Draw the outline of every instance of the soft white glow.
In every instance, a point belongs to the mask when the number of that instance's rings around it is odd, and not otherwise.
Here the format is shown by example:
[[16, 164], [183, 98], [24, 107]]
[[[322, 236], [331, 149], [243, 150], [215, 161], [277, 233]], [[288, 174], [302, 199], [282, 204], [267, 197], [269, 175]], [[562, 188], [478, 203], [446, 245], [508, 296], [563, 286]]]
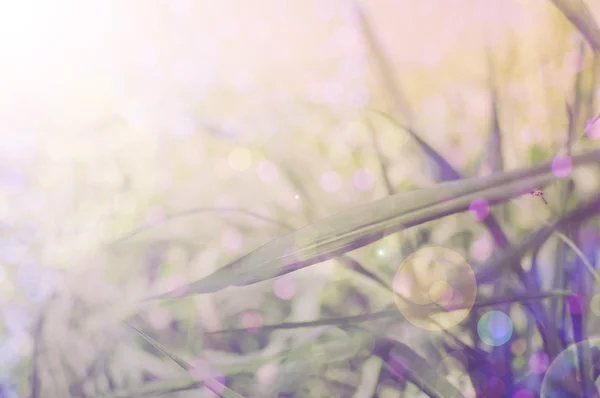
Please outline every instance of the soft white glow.
[[0, 80], [4, 89], [22, 90], [24, 88], [37, 91], [49, 80], [63, 81], [75, 68], [81, 64], [98, 45], [103, 37], [103, 32], [110, 29], [110, 23], [106, 25], [107, 7], [105, 2], [100, 9], [101, 2], [78, 2], [71, 0], [45, 1], [39, 0], [0, 1], [0, 55], [2, 59], [0, 66]]

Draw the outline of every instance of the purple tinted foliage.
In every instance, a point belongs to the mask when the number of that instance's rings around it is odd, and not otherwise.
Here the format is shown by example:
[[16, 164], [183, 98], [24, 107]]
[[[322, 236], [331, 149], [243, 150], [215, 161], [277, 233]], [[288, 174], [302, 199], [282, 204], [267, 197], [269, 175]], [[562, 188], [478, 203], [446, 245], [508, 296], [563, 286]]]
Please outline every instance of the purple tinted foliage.
[[578, 294], [579, 295], [568, 296], [567, 301], [569, 310], [572, 315], [581, 315], [585, 313], [586, 307], [586, 297], [582, 295]]
[[594, 226], [585, 226], [578, 231], [577, 237], [578, 245], [581, 250], [585, 256], [590, 262], [594, 268], [597, 268], [596, 260], [597, 260], [596, 252], [600, 247], [600, 231]]
[[404, 375], [409, 364], [407, 360], [403, 357], [399, 355], [392, 355], [388, 358], [387, 363], [389, 367], [396, 375], [400, 377]]

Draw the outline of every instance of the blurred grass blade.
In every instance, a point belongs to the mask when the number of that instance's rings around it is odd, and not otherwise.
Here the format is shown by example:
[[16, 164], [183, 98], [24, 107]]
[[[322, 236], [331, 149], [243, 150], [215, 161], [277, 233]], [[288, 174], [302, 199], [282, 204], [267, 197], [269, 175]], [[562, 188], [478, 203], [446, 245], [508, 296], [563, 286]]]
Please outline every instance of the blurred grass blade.
[[422, 357], [406, 345], [390, 339], [381, 339], [375, 343], [374, 353], [381, 358], [386, 364], [389, 370], [398, 377], [402, 377], [414, 384], [425, 393], [433, 398], [458, 398], [463, 397], [460, 391]]
[[[369, 321], [385, 318], [401, 318], [400, 312], [396, 309], [389, 309], [381, 311], [354, 316], [330, 318], [328, 319], [322, 319], [314, 321], [298, 322], [287, 322], [271, 325], [264, 325], [260, 327], [260, 331], [268, 331], [286, 329], [296, 329], [314, 327], [329, 325], [342, 327], [354, 323]], [[208, 334], [220, 334], [242, 332], [246, 332], [247, 328], [236, 328], [232, 329], [227, 329], [211, 332]]]
[[[195, 207], [167, 215], [158, 225], [161, 225], [167, 222], [193, 215], [206, 213], [211, 214], [220, 214], [235, 213], [242, 215], [272, 224], [284, 229], [293, 230], [293, 227], [285, 223], [242, 208], [228, 208], [206, 207]], [[145, 225], [135, 229], [126, 235], [107, 244], [106, 247], [114, 247], [142, 233], [155, 228], [155, 225]]]
[[558, 229], [570, 223], [580, 222], [600, 213], [600, 197], [597, 196], [587, 204], [583, 205], [567, 214], [557, 221], [552, 224], [544, 225], [517, 244], [511, 246], [486, 262], [481, 268], [476, 271], [476, 276], [478, 283], [489, 283], [499, 276], [501, 273], [512, 269], [519, 268], [521, 258], [531, 249], [541, 246]]
[[140, 330], [130, 324], [126, 322], [126, 324], [157, 349], [172, 360], [184, 370], [188, 372], [191, 366], [188, 362], [177, 356], [171, 353], [164, 347], [159, 343], [149, 336]]
[[550, 0], [558, 9], [578, 30], [585, 38], [586, 40], [595, 52], [600, 52], [600, 29], [594, 19], [592, 14], [586, 5], [582, 0]]
[[[440, 155], [415, 133], [411, 131], [408, 127], [404, 126], [391, 116], [383, 112], [375, 111], [374, 112], [385, 118], [393, 124], [409, 132], [414, 139], [416, 140], [425, 152], [436, 165], [438, 169], [443, 171], [440, 175], [443, 181], [451, 181], [463, 178], [457, 170], [456, 170]], [[490, 213], [483, 221], [490, 232], [498, 247], [504, 247], [508, 242], [506, 237], [495, 218], [494, 215]]]
[[[433, 188], [401, 193], [359, 206], [349, 210], [318, 221], [296, 231], [278, 238], [245, 255], [203, 279], [190, 283], [184, 296], [195, 294], [215, 292], [231, 286], [242, 286], [261, 282], [332, 258], [367, 245], [393, 233], [456, 213], [466, 211], [474, 199], [485, 199], [491, 205], [499, 203], [528, 192], [536, 187], [555, 180], [548, 163], [533, 168], [500, 173], [484, 178], [475, 178], [439, 184]], [[597, 161], [600, 157], [600, 150], [572, 156], [573, 168]], [[171, 292], [153, 298], [175, 297], [176, 293]]]
[[384, 112], [373, 109], [371, 111], [382, 116], [392, 122], [392, 123], [406, 131], [418, 144], [422, 150], [433, 163], [437, 170], [435, 177], [436, 182], [457, 180], [461, 178], [460, 174], [431, 146], [423, 139], [408, 125], [404, 125], [400, 123], [392, 116]]
[[[326, 326], [326, 325], [342, 327], [362, 322], [373, 321], [380, 319], [391, 318], [403, 318], [398, 310], [393, 308], [380, 311], [353, 316], [343, 317], [338, 317], [313, 321], [299, 322], [286, 322], [270, 325], [264, 325], [260, 327], [260, 331], [269, 331], [287, 329], [299, 329], [304, 328]], [[509, 296], [496, 297], [477, 299], [473, 306], [474, 309], [495, 306], [499, 304], [522, 303], [541, 300], [549, 298], [562, 297], [574, 294], [568, 291], [554, 290], [553, 291], [516, 294]], [[220, 334], [246, 332], [247, 328], [233, 328], [211, 332], [207, 334]], [[424, 305], [420, 307], [425, 311], [429, 310], [433, 315], [441, 310], [437, 305], [428, 306]], [[456, 309], [461, 309], [464, 307], [456, 307]]]
[[[178, 356], [172, 353], [145, 333], [128, 323], [125, 323], [135, 331], [158, 350], [167, 356], [183, 369], [188, 373], [193, 366]], [[224, 398], [243, 398], [242, 396], [221, 383], [215, 379], [210, 379], [211, 382], [219, 383], [219, 393], [210, 388], [214, 393]], [[205, 380], [202, 384], [206, 385], [209, 380]]]
[[[336, 361], [344, 361], [357, 355], [358, 351], [370, 341], [365, 335], [357, 334], [349, 335], [347, 339], [339, 339], [316, 343], [315, 339], [321, 335], [327, 329], [326, 325], [317, 325], [322, 327], [314, 331], [296, 346], [291, 349], [287, 349], [274, 353], [265, 352], [249, 353], [241, 357], [236, 355], [227, 356], [210, 364], [221, 374], [227, 376], [247, 372], [254, 372], [262, 366], [269, 363], [276, 362], [280, 363], [288, 361], [312, 361], [319, 364], [326, 364]], [[141, 387], [135, 391], [123, 391], [110, 394], [111, 398], [124, 397], [131, 397], [161, 395], [173, 392], [196, 389], [204, 384], [190, 377], [153, 382]], [[160, 351], [169, 357], [181, 367], [187, 370], [190, 366], [187, 361], [174, 354], [143, 332], [127, 323], [135, 331], [147, 341]], [[221, 385], [221, 395], [226, 398], [233, 397], [241, 397], [237, 393]]]

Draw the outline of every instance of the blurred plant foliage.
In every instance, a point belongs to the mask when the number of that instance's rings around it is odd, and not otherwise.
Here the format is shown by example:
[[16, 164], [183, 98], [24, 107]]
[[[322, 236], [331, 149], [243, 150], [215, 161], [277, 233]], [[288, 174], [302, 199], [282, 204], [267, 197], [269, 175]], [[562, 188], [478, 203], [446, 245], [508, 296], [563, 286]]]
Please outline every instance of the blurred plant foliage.
[[[0, 396], [7, 397], [387, 397], [475, 397], [600, 396], [596, 387], [600, 356], [594, 336], [600, 331], [600, 287], [597, 268], [600, 251], [600, 145], [599, 96], [600, 6], [579, 0], [273, 1], [143, 1], [74, 3], [64, 0], [51, 6], [1, 6], [6, 63], [0, 71], [2, 126], [0, 184], [2, 334], [0, 338]], [[403, 261], [416, 250], [431, 246], [450, 248], [466, 259], [476, 280], [476, 299], [466, 310], [466, 319], [450, 329], [428, 331], [407, 322], [394, 299], [403, 300], [394, 277]], [[438, 323], [439, 305], [422, 305], [419, 312]], [[473, 288], [465, 278], [452, 287], [457, 291]]]

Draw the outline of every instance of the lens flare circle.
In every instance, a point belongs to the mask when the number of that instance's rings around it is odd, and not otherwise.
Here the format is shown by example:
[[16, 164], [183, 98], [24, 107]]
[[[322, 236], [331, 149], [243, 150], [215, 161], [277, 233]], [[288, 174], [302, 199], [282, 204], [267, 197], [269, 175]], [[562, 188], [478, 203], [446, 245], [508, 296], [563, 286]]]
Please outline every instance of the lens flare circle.
[[500, 346], [506, 343], [512, 335], [513, 329], [513, 325], [510, 317], [503, 312], [494, 310], [495, 311], [490, 311], [484, 314], [479, 320], [477, 328], [480, 339], [486, 344], [490, 346]]
[[427, 330], [436, 331], [444, 330], [455, 326], [466, 318], [474, 305], [477, 289], [475, 275], [467, 260], [454, 250], [442, 247], [426, 247], [418, 250], [406, 258], [399, 266], [393, 281], [394, 300], [398, 309], [405, 318], [414, 325]]
[[[586, 389], [587, 384], [585, 379], [590, 382], [589, 386], [593, 387], [596, 379], [600, 372], [600, 338], [595, 337], [590, 339], [571, 345], [561, 352], [552, 362], [546, 371], [541, 385], [540, 398], [567, 397], [573, 396], [582, 397], [592, 397], [592, 391]], [[587, 373], [582, 374], [580, 363], [586, 363], [589, 365]]]

